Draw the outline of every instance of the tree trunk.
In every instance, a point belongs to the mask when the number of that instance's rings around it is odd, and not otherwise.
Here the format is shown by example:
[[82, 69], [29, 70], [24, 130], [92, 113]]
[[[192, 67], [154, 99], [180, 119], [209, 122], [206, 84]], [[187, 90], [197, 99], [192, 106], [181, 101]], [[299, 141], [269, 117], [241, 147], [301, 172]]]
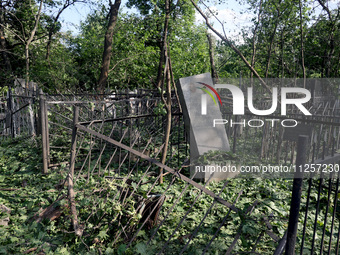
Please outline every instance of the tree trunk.
[[[286, 30], [282, 29], [280, 39], [281, 37], [281, 41], [280, 46], [281, 47], [280, 52], [281, 56], [280, 54], [280, 62], [281, 68], [279, 68], [278, 72], [282, 71], [281, 72], [281, 78], [284, 78], [284, 39], [283, 41], [284, 35], [284, 31]], [[278, 77], [280, 77], [279, 75]]]
[[[157, 82], [157, 86], [162, 88], [161, 95], [161, 99], [165, 106], [167, 114], [166, 126], [165, 130], [164, 139], [164, 147], [163, 147], [161, 163], [165, 165], [166, 161], [167, 153], [169, 141], [171, 128], [171, 74], [170, 69], [171, 71], [170, 62], [168, 56], [167, 41], [167, 37], [170, 15], [170, 0], [165, 0], [165, 17], [163, 33], [163, 38], [162, 42], [163, 46], [163, 49], [160, 56], [159, 68], [163, 66], [162, 59], [165, 59], [165, 66], [163, 74]], [[163, 94], [163, 93], [164, 81], [166, 81], [166, 101]], [[160, 183], [163, 184], [163, 169], [160, 169]]]
[[112, 53], [112, 46], [114, 29], [117, 22], [119, 7], [120, 9], [121, 0], [115, 0], [114, 5], [110, 0], [110, 10], [109, 15], [110, 13], [109, 21], [106, 33], [105, 35], [104, 46], [102, 61], [101, 72], [98, 82], [98, 92], [100, 93], [104, 93], [105, 87], [107, 83], [108, 75], [109, 71], [110, 61]]
[[[5, 69], [10, 72], [11, 70], [11, 65], [9, 57], [7, 51], [7, 47], [6, 43], [5, 34], [3, 28], [3, 26], [0, 26], [0, 45], [2, 53]], [[4, 12], [4, 8], [2, 4], [2, 0], [0, 0], [0, 24], [5, 26]]]
[[[254, 67], [255, 65], [256, 51], [256, 40], [258, 27], [260, 23], [261, 19], [262, 7], [262, 3], [263, 1], [261, 0], [259, 6], [258, 20], [256, 25], [254, 29], [253, 37], [252, 48], [252, 54], [251, 67], [255, 68]], [[253, 84], [253, 72], [251, 72], [250, 75], [251, 80], [251, 84]]]
[[218, 74], [216, 70], [214, 59], [214, 47], [212, 37], [208, 32], [206, 33], [208, 41], [209, 49], [210, 62], [211, 68], [211, 75], [213, 79], [217, 80], [218, 78]]
[[64, 4], [63, 6], [58, 12], [56, 16], [53, 20], [53, 23], [49, 30], [48, 38], [46, 48], [46, 55], [45, 57], [48, 62], [49, 60], [50, 55], [50, 51], [53, 35], [54, 35], [56, 26], [60, 16], [64, 10], [68, 8], [70, 6], [76, 3], [79, 0], [67, 0]]
[[165, 72], [163, 72], [163, 67], [166, 57], [167, 38], [168, 30], [170, 15], [170, 8], [169, 6], [170, 4], [168, 0], [166, 0], [165, 5], [165, 12], [166, 12], [165, 16], [163, 32], [162, 41], [161, 39], [160, 48], [161, 52], [160, 53], [160, 57], [158, 71], [156, 83], [158, 88], [160, 88], [164, 79]]
[[306, 86], [306, 73], [304, 61], [304, 48], [303, 31], [303, 27], [302, 10], [302, 5], [301, 0], [299, 0], [299, 4], [300, 20], [300, 34], [301, 52], [301, 62], [303, 73], [304, 85], [304, 89]]
[[271, 37], [270, 45], [269, 46], [267, 58], [267, 62], [265, 74], [265, 78], [268, 78], [269, 69], [270, 65], [270, 61], [272, 52], [272, 48], [274, 43], [275, 36], [279, 20], [278, 22], [278, 19], [275, 25], [273, 33]]
[[26, 67], [26, 80], [25, 84], [27, 90], [28, 88], [28, 87], [30, 76], [30, 66], [29, 51], [29, 47], [34, 38], [36, 31], [37, 30], [41, 14], [41, 12], [43, 4], [43, 0], [41, 0], [40, 3], [39, 9], [37, 14], [35, 17], [35, 23], [33, 29], [30, 34], [30, 36], [26, 42], [25, 43], [25, 49]]
[[25, 86], [27, 90], [29, 88], [30, 72], [30, 66], [29, 49], [29, 44], [26, 44], [25, 47], [25, 53], [26, 67], [26, 71]]
[[332, 14], [330, 10], [325, 4], [322, 0], [317, 0], [319, 3], [327, 13], [331, 24], [331, 28], [329, 34], [328, 41], [329, 39], [329, 50], [325, 49], [324, 59], [323, 64], [322, 77], [327, 76], [325, 77], [330, 77], [331, 75], [331, 67], [332, 69], [331, 61], [335, 51], [334, 36], [334, 32], [336, 28], [336, 26], [340, 13], [339, 9], [336, 16], [333, 20], [332, 15]]

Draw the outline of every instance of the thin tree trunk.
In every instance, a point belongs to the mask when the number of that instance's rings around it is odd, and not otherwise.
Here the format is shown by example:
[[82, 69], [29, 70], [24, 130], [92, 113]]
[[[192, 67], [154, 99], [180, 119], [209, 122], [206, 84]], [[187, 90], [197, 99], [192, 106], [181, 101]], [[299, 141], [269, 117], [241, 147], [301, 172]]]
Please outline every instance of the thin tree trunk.
[[[167, 153], [168, 149], [169, 142], [171, 130], [172, 113], [171, 112], [171, 78], [170, 69], [169, 65], [170, 65], [168, 58], [166, 58], [167, 63], [166, 74], [166, 101], [165, 106], [167, 114], [166, 115], [166, 125], [164, 137], [164, 146], [162, 154], [162, 161], [161, 159], [162, 164], [165, 164], [166, 162]], [[163, 183], [163, 169], [161, 169], [160, 172], [160, 183]]]
[[217, 80], [218, 78], [218, 74], [216, 70], [214, 59], [214, 47], [212, 37], [212, 35], [208, 33], [208, 30], [206, 33], [208, 41], [209, 49], [210, 62], [211, 68], [211, 75], [213, 79]]
[[332, 13], [322, 0], [317, 0], [319, 3], [327, 13], [332, 26], [329, 32], [329, 38], [328, 36], [329, 44], [329, 49], [325, 49], [324, 59], [323, 64], [322, 77], [327, 76], [325, 77], [330, 77], [331, 75], [331, 69], [332, 65], [331, 64], [331, 60], [335, 51], [334, 36], [334, 32], [336, 28], [336, 24], [338, 20], [340, 13], [340, 9], [338, 9], [337, 15], [333, 20], [332, 15]]
[[281, 62], [281, 78], [284, 78], [284, 39], [283, 41], [284, 35], [284, 29], [282, 29], [281, 34], [281, 59], [280, 64]]
[[[10, 72], [11, 70], [11, 65], [9, 57], [7, 51], [7, 47], [4, 30], [3, 31], [3, 26], [0, 26], [0, 45], [4, 62], [5, 69]], [[5, 25], [4, 11], [4, 7], [2, 3], [2, 0], [0, 0], [0, 24]]]
[[301, 50], [301, 62], [303, 71], [304, 87], [305, 89], [306, 85], [306, 73], [304, 61], [304, 48], [303, 31], [303, 27], [302, 10], [302, 5], [301, 0], [299, 0], [299, 4], [300, 18], [300, 32]]
[[332, 33], [330, 37], [330, 48], [329, 53], [327, 57], [326, 68], [326, 73], [327, 77], [331, 77], [332, 61], [333, 56], [335, 51], [334, 36], [333, 32], [335, 31], [332, 31]]
[[163, 76], [166, 74], [161, 72], [163, 72], [163, 66], [165, 59], [166, 61], [166, 56], [167, 38], [168, 30], [170, 15], [170, 5], [169, 0], [166, 0], [165, 3], [165, 18], [164, 23], [163, 34], [160, 46], [161, 50], [159, 63], [158, 72], [156, 83], [158, 88], [161, 87], [163, 79]]
[[30, 34], [30, 36], [26, 42], [25, 45], [25, 50], [26, 68], [26, 80], [25, 84], [27, 90], [30, 78], [30, 64], [29, 51], [29, 47], [34, 38], [36, 31], [37, 30], [41, 14], [41, 12], [43, 4], [43, 0], [41, 0], [40, 3], [39, 9], [37, 14], [35, 17], [35, 22], [34, 27]]
[[[165, 66], [162, 80], [158, 81], [157, 86], [160, 87], [160, 84], [166, 80], [166, 101], [164, 98], [163, 93], [161, 90], [161, 97], [166, 109], [167, 114], [166, 127], [164, 137], [164, 144], [161, 161], [164, 165], [166, 162], [167, 153], [169, 141], [171, 128], [171, 74], [170, 69], [171, 71], [169, 59], [167, 55], [168, 50], [167, 49], [167, 37], [170, 15], [170, 0], [165, 0], [165, 14], [166, 12], [165, 18], [163, 34], [163, 44], [164, 52], [161, 52], [160, 61], [159, 65], [162, 66], [162, 53], [164, 54], [163, 57], [165, 60]], [[163, 183], [163, 169], [160, 169], [160, 183]], [[163, 90], [164, 84], [162, 84], [161, 88]]]
[[[251, 65], [254, 69], [255, 64], [256, 54], [256, 42], [257, 32], [261, 19], [262, 7], [262, 3], [263, 1], [261, 0], [259, 6], [258, 20], [256, 25], [254, 29], [253, 37], [252, 48], [252, 56]], [[251, 84], [254, 84], [252, 83], [253, 77], [253, 72], [251, 72], [250, 75], [251, 80]]]
[[269, 46], [267, 58], [267, 62], [265, 74], [265, 78], [268, 78], [269, 69], [270, 65], [270, 61], [271, 57], [273, 44], [274, 44], [275, 36], [279, 20], [278, 22], [278, 19], [275, 25], [273, 33], [271, 37], [270, 45]]
[[52, 40], [52, 38], [55, 32], [55, 30], [57, 23], [58, 20], [63, 11], [71, 5], [75, 3], [77, 1], [74, 1], [70, 2], [69, 0], [65, 2], [63, 6], [58, 12], [56, 16], [53, 21], [53, 23], [49, 30], [48, 38], [46, 48], [46, 57], [45, 57], [48, 62], [49, 60], [50, 55], [50, 51]]
[[166, 35], [165, 38], [162, 39], [159, 46], [160, 48], [160, 56], [158, 70], [156, 84], [157, 88], [160, 88], [163, 80], [163, 76], [164, 72], [163, 67], [165, 60], [165, 56], [164, 58], [165, 52], [165, 48], [166, 46], [164, 44], [164, 39], [166, 39]]
[[105, 87], [107, 83], [108, 76], [110, 63], [112, 52], [112, 46], [114, 30], [115, 26], [117, 22], [118, 14], [121, 2], [121, 0], [115, 0], [114, 4], [112, 4], [111, 0], [110, 1], [110, 13], [109, 21], [105, 37], [103, 55], [102, 61], [101, 72], [98, 82], [98, 92], [100, 93], [104, 93]]
[[1, 28], [0, 31], [0, 43], [1, 47], [2, 55], [4, 61], [4, 65], [6, 69], [7, 70], [11, 70], [11, 65], [7, 51], [7, 46], [5, 38], [4, 32]]

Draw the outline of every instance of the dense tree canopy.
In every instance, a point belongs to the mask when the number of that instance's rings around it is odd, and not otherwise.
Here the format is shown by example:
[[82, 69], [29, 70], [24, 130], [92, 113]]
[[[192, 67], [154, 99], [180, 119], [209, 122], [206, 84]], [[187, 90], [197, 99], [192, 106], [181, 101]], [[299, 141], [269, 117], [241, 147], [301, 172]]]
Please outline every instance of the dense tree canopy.
[[[15, 77], [37, 81], [46, 91], [83, 90], [94, 92], [98, 90], [98, 81], [101, 71], [105, 33], [109, 20], [109, 1], [95, 2], [75, 0], [21, 1], [14, 0], [8, 1], [0, 0], [0, 7], [0, 65], [1, 87], [12, 84]], [[340, 6], [331, 1], [325, 0], [243, 0], [249, 7], [249, 14], [253, 16], [252, 23], [242, 28], [242, 39], [237, 43], [226, 33], [228, 41], [221, 40], [218, 36], [213, 37], [214, 57], [217, 73], [221, 77], [251, 76], [250, 65], [262, 77], [307, 77], [338, 77], [340, 65]], [[117, 23], [113, 31], [111, 56], [105, 90], [109, 91], [118, 88], [134, 88], [139, 87], [154, 88], [157, 80], [162, 43], [165, 12], [165, 0], [151, 1], [129, 0], [119, 13]], [[203, 24], [198, 24], [195, 20], [194, 2], [203, 10], [207, 11], [205, 4], [210, 1], [169, 1], [170, 15], [167, 33], [167, 43], [175, 79], [182, 77], [210, 71], [209, 47], [207, 33], [214, 34]], [[62, 11], [78, 2], [95, 5], [92, 12], [82, 21], [79, 34], [61, 31], [62, 25], [59, 19]], [[135, 11], [127, 13], [126, 9], [135, 7]]]

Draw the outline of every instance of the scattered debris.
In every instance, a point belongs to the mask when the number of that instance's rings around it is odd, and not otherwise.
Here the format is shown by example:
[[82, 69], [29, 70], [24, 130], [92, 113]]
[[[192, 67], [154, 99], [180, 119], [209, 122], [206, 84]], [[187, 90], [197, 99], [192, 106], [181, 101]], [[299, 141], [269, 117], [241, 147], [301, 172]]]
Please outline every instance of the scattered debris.
[[[5, 214], [9, 214], [11, 213], [11, 209], [6, 206], [2, 204], [0, 204], [0, 212], [4, 213]], [[10, 220], [9, 216], [6, 217], [2, 219], [0, 219], [0, 226], [8, 226], [8, 224]]]
[[40, 222], [45, 219], [49, 219], [51, 221], [55, 220], [61, 216], [63, 212], [68, 206], [67, 204], [62, 206], [57, 202], [59, 202], [67, 196], [65, 195], [63, 195], [53, 203], [46, 208], [42, 210], [42, 207], [38, 212], [38, 213], [33, 216], [32, 219], [39, 223]]

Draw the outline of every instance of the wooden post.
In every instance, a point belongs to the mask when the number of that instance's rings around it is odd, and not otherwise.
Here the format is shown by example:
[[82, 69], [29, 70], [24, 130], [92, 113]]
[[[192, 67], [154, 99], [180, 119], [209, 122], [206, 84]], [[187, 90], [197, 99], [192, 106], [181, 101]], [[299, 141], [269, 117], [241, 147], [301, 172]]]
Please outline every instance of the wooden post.
[[42, 146], [43, 167], [42, 172], [43, 174], [47, 174], [48, 172], [48, 159], [47, 142], [46, 135], [47, 137], [46, 128], [46, 106], [45, 97], [41, 89], [40, 90], [40, 102], [39, 100], [40, 106], [40, 118]]
[[71, 149], [70, 168], [68, 176], [68, 195], [72, 217], [72, 222], [75, 232], [76, 236], [82, 236], [83, 230], [83, 228], [79, 226], [77, 216], [75, 198], [74, 185], [73, 180], [74, 182], [74, 173], [75, 163], [76, 153], [77, 133], [77, 129], [76, 124], [78, 123], [79, 117], [79, 108], [78, 106], [74, 106], [73, 111], [73, 125], [72, 136]]
[[287, 236], [287, 241], [285, 255], [295, 255], [295, 248], [298, 225], [300, 207], [301, 199], [302, 188], [303, 174], [304, 176], [303, 168], [299, 167], [304, 165], [306, 161], [306, 155], [308, 140], [308, 136], [304, 136], [300, 135], [298, 139], [297, 149], [296, 166], [296, 171], [294, 177], [292, 195], [290, 210], [288, 229]]

